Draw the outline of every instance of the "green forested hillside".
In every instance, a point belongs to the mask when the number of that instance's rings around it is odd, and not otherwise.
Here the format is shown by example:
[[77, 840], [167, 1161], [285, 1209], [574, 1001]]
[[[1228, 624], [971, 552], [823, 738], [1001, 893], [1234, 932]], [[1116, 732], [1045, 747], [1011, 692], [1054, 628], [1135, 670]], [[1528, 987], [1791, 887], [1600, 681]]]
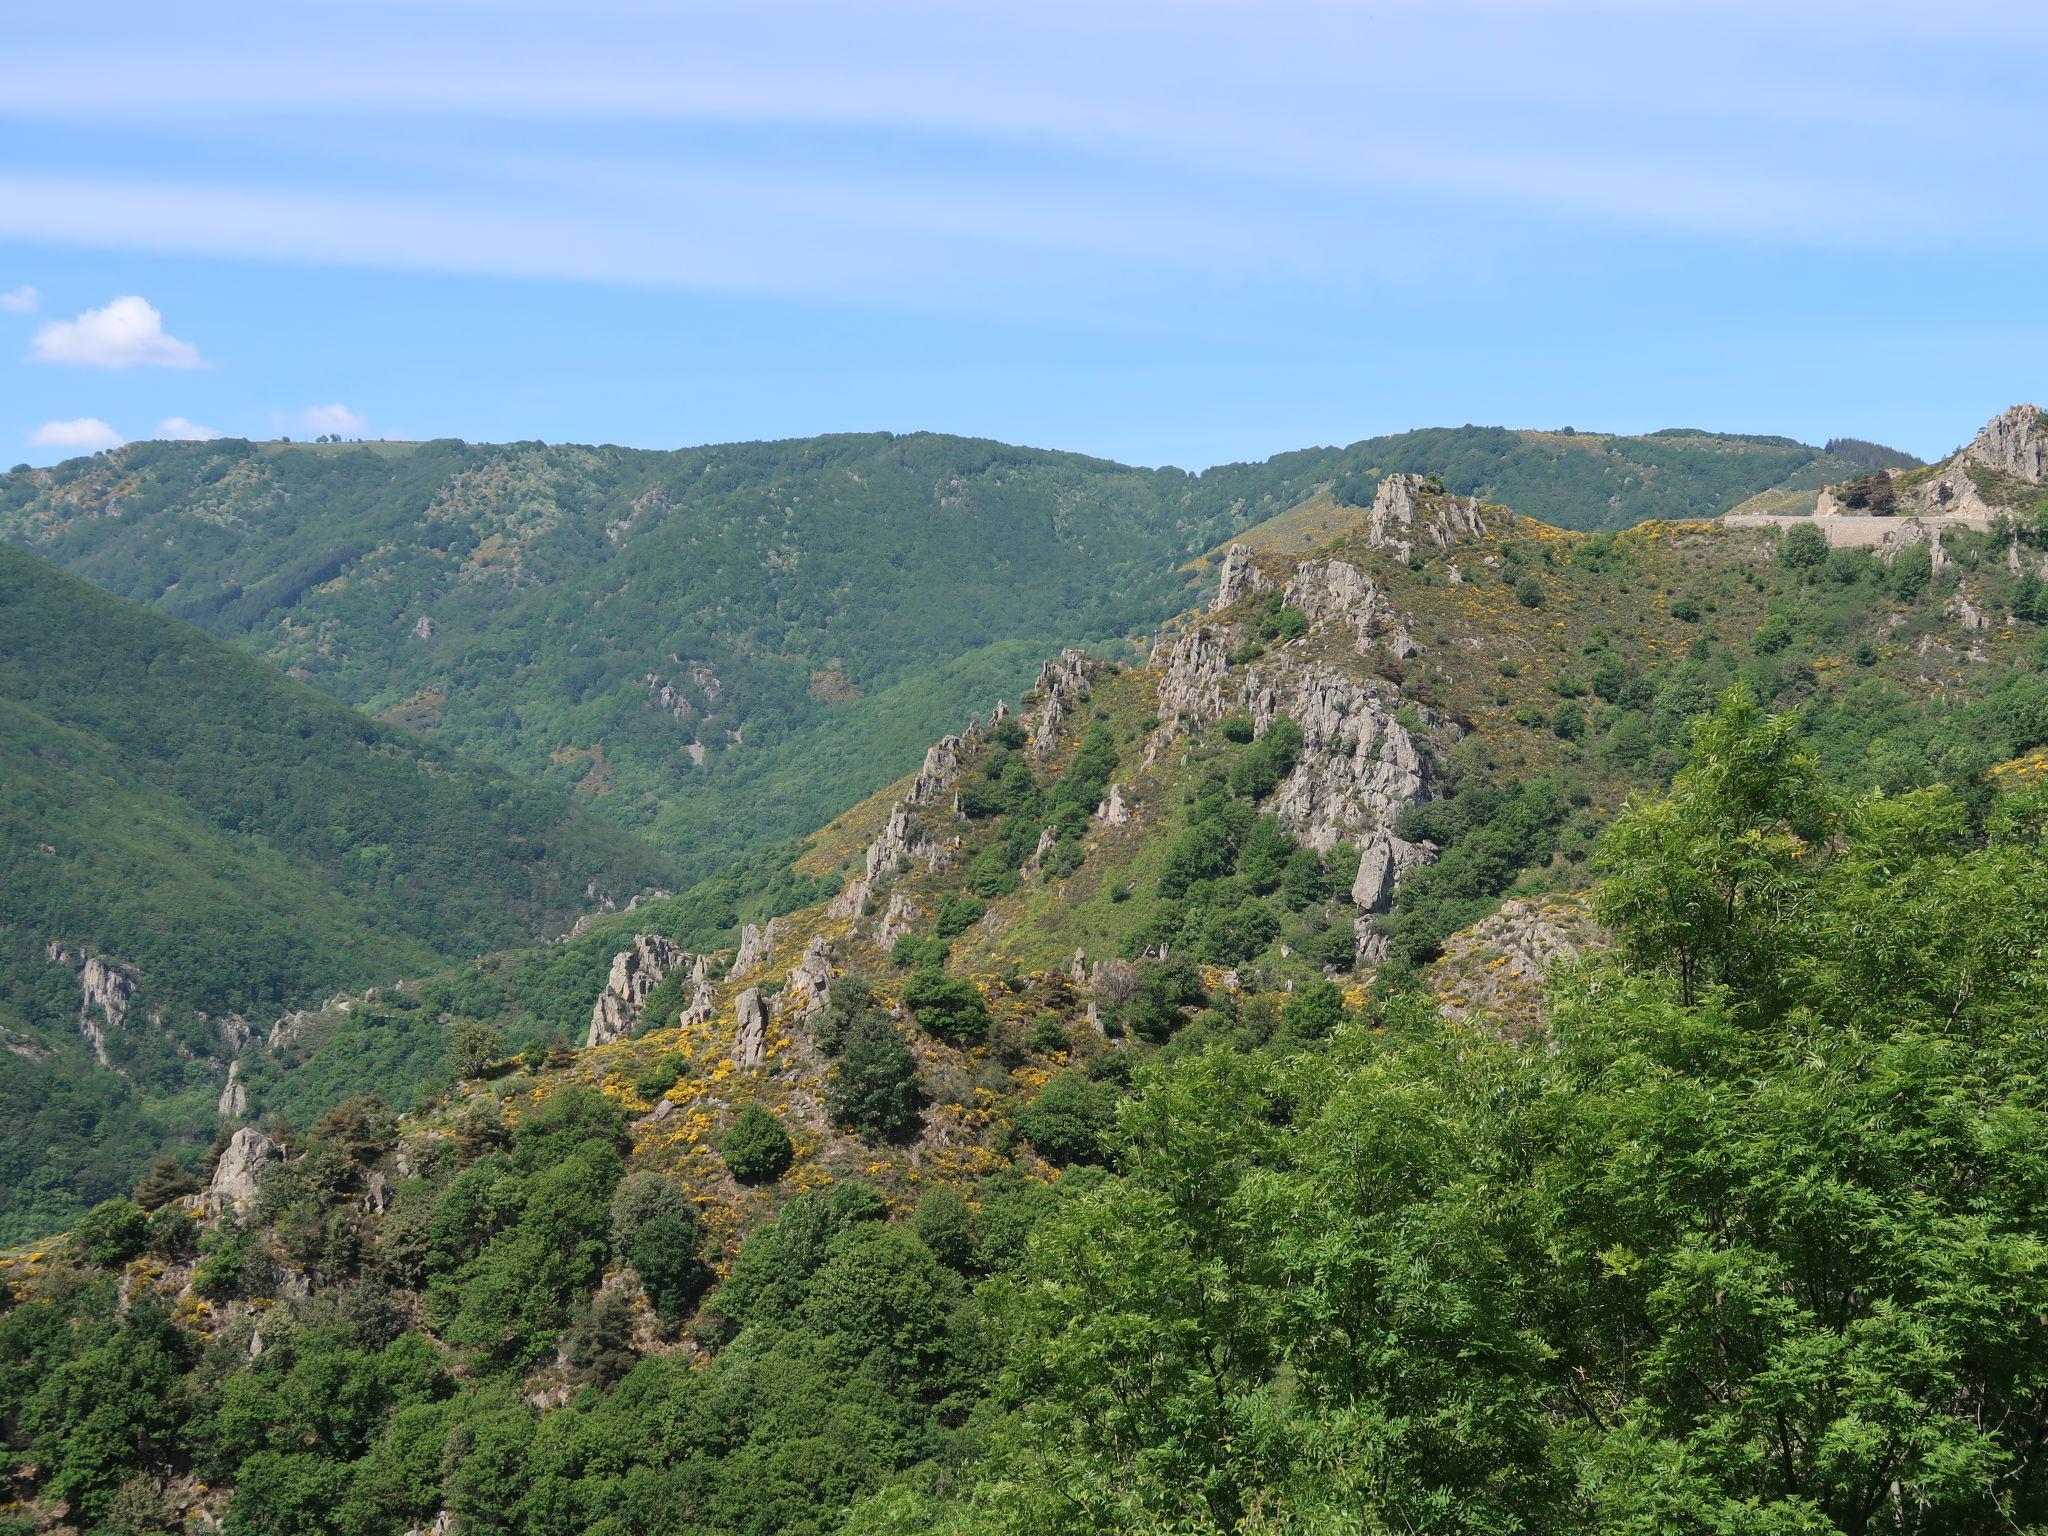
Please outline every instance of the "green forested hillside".
[[[11, 547], [0, 551], [0, 1015], [9, 1054], [0, 1057], [0, 1232], [38, 1231], [131, 1179], [155, 1146], [209, 1135], [239, 1015], [261, 1029], [286, 1008], [560, 931], [600, 900], [676, 882], [674, 864], [553, 795], [372, 722], [187, 625], [109, 595]], [[120, 1025], [95, 1012], [107, 1061], [98, 1063], [81, 1031], [81, 962], [90, 954], [122, 969], [133, 985]]]
[[[1976, 809], [1944, 788], [1854, 795], [1831, 784], [1789, 717], [1772, 720], [1738, 687], [1700, 725], [1672, 793], [1633, 801], [1599, 842], [1600, 908], [1616, 947], [1555, 979], [1548, 1037], [1534, 1049], [1444, 1019], [1423, 993], [1307, 991], [1287, 1004], [1197, 982], [1149, 1046], [1087, 1049], [1072, 1022], [970, 1056], [1038, 1084], [1001, 1157], [907, 1162], [872, 1094], [831, 1102], [869, 1130], [823, 1165], [811, 1123], [765, 1091], [688, 1149], [682, 1138], [726, 1086], [669, 1031], [551, 1067], [492, 1067], [443, 1110], [407, 1123], [360, 1099], [259, 1157], [243, 1214], [199, 1223], [164, 1180], [95, 1211], [67, 1241], [0, 1259], [0, 1394], [28, 1530], [385, 1536], [425, 1527], [615, 1536], [849, 1532], [849, 1536], [1380, 1531], [1962, 1536], [2048, 1521], [2040, 1208], [2048, 1193], [2042, 961], [2033, 937], [2048, 920], [2048, 806], [2025, 780]], [[862, 988], [841, 985], [814, 1031], [872, 1089], [908, 1034]], [[692, 1198], [706, 1167], [721, 1171], [716, 1199]]]
[[1182, 560], [1325, 489], [1367, 498], [1376, 473], [1413, 467], [1562, 525], [1590, 527], [1717, 512], [1814, 464], [1819, 451], [1787, 441], [1682, 433], [1627, 439], [1467, 428], [1416, 433], [1189, 474], [933, 435], [858, 435], [662, 452], [538, 445], [362, 445], [140, 444], [47, 470], [0, 476], [0, 533], [109, 589], [198, 623], [357, 707], [581, 797], [599, 815], [641, 831], [701, 876], [740, 853], [805, 833], [914, 763], [924, 743], [1000, 695], [1015, 696], [1043, 653], [1074, 643], [1108, 650], [1186, 603]]

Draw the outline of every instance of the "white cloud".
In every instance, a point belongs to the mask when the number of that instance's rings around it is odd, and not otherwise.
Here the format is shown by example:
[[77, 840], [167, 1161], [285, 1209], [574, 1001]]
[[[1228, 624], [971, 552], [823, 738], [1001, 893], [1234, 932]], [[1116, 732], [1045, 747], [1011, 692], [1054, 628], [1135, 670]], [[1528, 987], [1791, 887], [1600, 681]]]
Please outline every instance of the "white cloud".
[[126, 440], [106, 422], [95, 417], [48, 421], [37, 428], [28, 436], [31, 444], [88, 452], [119, 446]]
[[12, 290], [0, 293], [0, 310], [21, 314], [33, 313], [38, 308], [39, 300], [38, 290], [31, 285], [21, 285]]
[[293, 419], [293, 423], [305, 431], [317, 434], [360, 434], [367, 426], [367, 418], [343, 405], [337, 404], [309, 406]]
[[187, 369], [202, 366], [196, 347], [164, 332], [161, 313], [142, 297], [119, 296], [101, 308], [88, 310], [72, 321], [50, 321], [31, 340], [31, 356], [35, 361], [112, 369], [147, 366]]
[[155, 435], [159, 440], [180, 441], [209, 441], [224, 436], [218, 429], [197, 424], [181, 416], [172, 416], [164, 419], [158, 424]]

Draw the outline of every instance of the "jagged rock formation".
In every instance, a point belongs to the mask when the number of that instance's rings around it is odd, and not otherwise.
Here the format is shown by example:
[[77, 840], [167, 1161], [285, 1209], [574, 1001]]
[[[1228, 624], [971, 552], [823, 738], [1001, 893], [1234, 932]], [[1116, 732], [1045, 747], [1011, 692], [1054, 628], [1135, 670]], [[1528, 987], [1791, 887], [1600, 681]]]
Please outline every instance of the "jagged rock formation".
[[922, 912], [908, 896], [900, 892], [892, 894], [877, 932], [878, 941], [885, 948], [894, 944], [897, 939], [913, 931], [922, 917]]
[[1152, 664], [1163, 669], [1158, 689], [1160, 713], [1171, 723], [1183, 717], [1196, 721], [1219, 720], [1234, 707], [1235, 691], [1229, 660], [1230, 647], [1221, 633], [1196, 625], [1188, 627], [1154, 648]]
[[752, 975], [765, 964], [784, 930], [784, 925], [779, 918], [770, 920], [764, 925], [747, 924], [743, 927], [740, 942], [729, 974], [734, 980], [744, 979]]
[[792, 970], [779, 1000], [799, 1017], [806, 1017], [829, 1002], [834, 975], [830, 941], [820, 933], [809, 941], [799, 962]]
[[1465, 538], [1484, 537], [1485, 521], [1477, 498], [1462, 498], [1429, 490], [1422, 476], [1410, 473], [1395, 473], [1381, 480], [1367, 518], [1367, 543], [1396, 550], [1404, 559], [1409, 557], [1420, 540], [1441, 548]]
[[851, 880], [826, 908], [827, 917], [843, 919], [855, 919], [864, 914], [871, 896], [872, 886], [870, 879], [864, 876]]
[[766, 1034], [769, 1022], [768, 1010], [758, 987], [748, 987], [735, 999], [735, 1033], [733, 1051], [733, 1062], [742, 1067], [758, 1067], [765, 1059]]
[[[1096, 810], [1095, 818], [1106, 825], [1119, 826], [1130, 824], [1132, 818], [1132, 812], [1119, 784], [1111, 782], [1107, 797]], [[1042, 839], [1036, 856], [1041, 857], [1050, 845]]]
[[1270, 584], [1254, 563], [1251, 549], [1241, 544], [1231, 544], [1220, 567], [1218, 594], [1211, 606], [1211, 611], [1219, 611], [1268, 588]]
[[1551, 967], [1610, 944], [1611, 936], [1594, 920], [1578, 895], [1510, 899], [1495, 913], [1451, 937], [1430, 973], [1440, 1013], [1454, 1021], [1480, 1015], [1495, 1027], [1517, 1034], [1543, 1018], [1542, 984]]
[[1044, 755], [1053, 749], [1077, 699], [1088, 692], [1099, 664], [1083, 652], [1071, 648], [1044, 664], [1033, 686], [1039, 701], [1033, 721], [1032, 747], [1035, 754]]
[[1344, 841], [1360, 842], [1383, 829], [1400, 810], [1427, 797], [1429, 770], [1426, 758], [1395, 712], [1401, 703], [1388, 685], [1365, 685], [1323, 666], [1314, 666], [1298, 672], [1283, 671], [1268, 682], [1263, 675], [1246, 689], [1255, 730], [1262, 733], [1282, 714], [1296, 722], [1303, 734], [1303, 751], [1295, 768], [1276, 790], [1269, 808], [1320, 853]]
[[283, 1158], [282, 1148], [254, 1127], [246, 1126], [236, 1131], [221, 1156], [210, 1184], [201, 1199], [206, 1213], [216, 1218], [230, 1211], [245, 1218], [253, 1209], [259, 1192], [261, 1174], [270, 1164]]
[[2048, 414], [2029, 402], [2014, 406], [1992, 419], [1961, 455], [1966, 461], [2034, 486], [2048, 480]]
[[700, 954], [693, 962], [690, 979], [692, 993], [691, 1000], [681, 1012], [677, 1022], [680, 1027], [698, 1026], [709, 1022], [715, 1010], [715, 997], [709, 974], [708, 959]]
[[81, 1003], [78, 1024], [81, 1036], [86, 1040], [100, 1066], [112, 1068], [107, 1045], [108, 1034], [121, 1028], [137, 990], [137, 980], [132, 970], [118, 962], [110, 962], [98, 955], [86, 955], [79, 973]]
[[1314, 624], [1340, 624], [1351, 633], [1357, 654], [1366, 655], [1376, 650], [1403, 660], [1420, 650], [1397, 613], [1384, 602], [1377, 586], [1351, 563], [1334, 557], [1304, 561], [1296, 570], [1283, 593], [1284, 602], [1303, 611]]
[[924, 761], [913, 781], [905, 801], [908, 806], [917, 807], [938, 803], [948, 795], [964, 770], [963, 750], [966, 743], [960, 735], [948, 735], [928, 748]]
[[247, 1117], [249, 1104], [246, 1086], [239, 1081], [239, 1061], [230, 1062], [227, 1079], [217, 1104], [217, 1113], [220, 1119], [233, 1121]]
[[638, 1024], [647, 998], [668, 974], [688, 958], [678, 946], [662, 935], [644, 934], [634, 936], [631, 947], [615, 955], [607, 983], [595, 1004], [585, 1045], [595, 1046], [626, 1038]]

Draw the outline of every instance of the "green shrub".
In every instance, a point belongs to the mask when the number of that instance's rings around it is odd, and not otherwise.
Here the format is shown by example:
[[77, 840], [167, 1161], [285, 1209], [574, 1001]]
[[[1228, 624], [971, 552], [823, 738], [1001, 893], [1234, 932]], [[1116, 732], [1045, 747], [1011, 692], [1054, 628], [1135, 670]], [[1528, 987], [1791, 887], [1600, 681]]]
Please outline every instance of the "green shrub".
[[923, 1029], [938, 1038], [968, 1045], [986, 1038], [990, 1018], [977, 988], [964, 978], [951, 976], [933, 966], [914, 971], [904, 987], [903, 1001]]
[[753, 1104], [744, 1109], [721, 1139], [718, 1150], [734, 1177], [743, 1184], [761, 1184], [778, 1180], [790, 1168], [794, 1151], [790, 1138], [779, 1120], [761, 1105]]
[[123, 1198], [106, 1201], [95, 1207], [80, 1220], [73, 1234], [74, 1242], [84, 1258], [96, 1266], [108, 1268], [120, 1266], [141, 1252], [148, 1238], [148, 1215], [134, 1201]]

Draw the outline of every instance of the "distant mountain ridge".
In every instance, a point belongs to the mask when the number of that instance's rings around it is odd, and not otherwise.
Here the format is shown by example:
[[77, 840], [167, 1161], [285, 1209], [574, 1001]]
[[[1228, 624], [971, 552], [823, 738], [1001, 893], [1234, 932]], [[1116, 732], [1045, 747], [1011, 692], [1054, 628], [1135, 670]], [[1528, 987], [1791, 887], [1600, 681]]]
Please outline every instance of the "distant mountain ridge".
[[1079, 643], [1113, 654], [1188, 601], [1185, 561], [1293, 508], [1367, 500], [1382, 474], [1410, 470], [1558, 524], [1585, 528], [1713, 513], [1788, 479], [1840, 479], [1845, 465], [1793, 440], [1675, 431], [1634, 438], [1467, 427], [1416, 432], [1189, 473], [933, 434], [861, 434], [661, 452], [550, 445], [149, 443], [0, 478], [0, 535], [114, 591], [195, 622], [365, 711], [579, 796], [601, 816], [640, 831], [697, 875], [817, 825], [912, 764], [926, 741], [1028, 681], [1042, 654]]

